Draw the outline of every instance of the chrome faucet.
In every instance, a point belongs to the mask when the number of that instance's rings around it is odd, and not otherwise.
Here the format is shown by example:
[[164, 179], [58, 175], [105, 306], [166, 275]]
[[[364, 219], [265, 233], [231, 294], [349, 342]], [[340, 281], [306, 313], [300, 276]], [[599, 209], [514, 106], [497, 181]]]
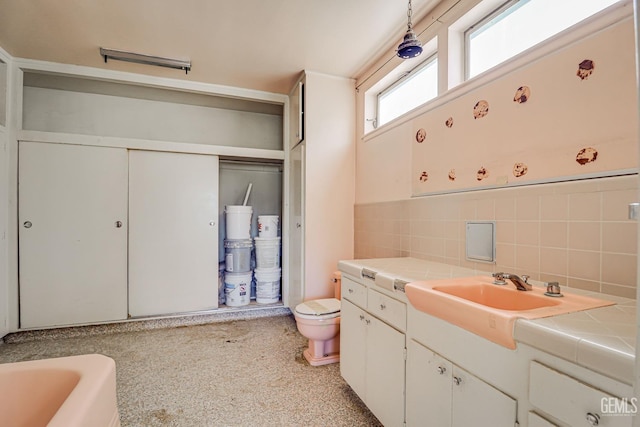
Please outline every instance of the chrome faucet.
[[510, 280], [516, 287], [520, 291], [528, 291], [532, 290], [532, 284], [527, 283], [529, 276], [527, 275], [522, 275], [522, 278], [517, 275], [506, 273], [501, 272], [497, 273], [493, 273], [492, 276], [496, 278], [496, 282], [502, 282], [506, 279]]

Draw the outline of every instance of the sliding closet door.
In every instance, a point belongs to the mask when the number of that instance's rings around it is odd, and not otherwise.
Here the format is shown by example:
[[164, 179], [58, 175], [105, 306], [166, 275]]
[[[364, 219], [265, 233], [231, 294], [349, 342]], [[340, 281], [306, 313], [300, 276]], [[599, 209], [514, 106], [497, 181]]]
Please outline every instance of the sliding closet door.
[[129, 314], [134, 317], [195, 311], [216, 308], [218, 301], [218, 156], [146, 151], [129, 151]]
[[127, 149], [30, 142], [19, 141], [19, 262], [20, 328], [31, 328], [89, 323], [125, 319], [127, 313]]

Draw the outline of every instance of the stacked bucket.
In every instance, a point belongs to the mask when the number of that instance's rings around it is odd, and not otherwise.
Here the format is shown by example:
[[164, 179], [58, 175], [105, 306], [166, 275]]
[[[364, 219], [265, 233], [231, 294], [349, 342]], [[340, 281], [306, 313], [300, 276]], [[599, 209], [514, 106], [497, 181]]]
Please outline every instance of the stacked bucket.
[[251, 254], [253, 247], [253, 242], [250, 235], [252, 211], [252, 206], [239, 206], [227, 205], [225, 209], [226, 225], [226, 238], [224, 242], [225, 252], [225, 272], [224, 285], [226, 306], [241, 306], [250, 304], [252, 279]]
[[256, 282], [256, 303], [266, 304], [278, 302], [280, 297], [280, 282], [281, 278], [280, 257], [280, 243], [281, 237], [278, 236], [278, 231], [279, 217], [276, 215], [258, 215], [258, 235], [254, 240], [255, 244], [256, 260], [255, 278]]
[[224, 290], [227, 306], [242, 306], [250, 303], [253, 278], [252, 263], [252, 251], [255, 243], [255, 292], [256, 302], [260, 304], [268, 304], [278, 302], [280, 298], [280, 282], [281, 278], [280, 259], [280, 238], [278, 234], [279, 217], [275, 215], [258, 215], [258, 236], [251, 240], [251, 219], [253, 211], [251, 206], [237, 206], [227, 205], [225, 209], [226, 225], [226, 238], [224, 242], [225, 252], [225, 267]]

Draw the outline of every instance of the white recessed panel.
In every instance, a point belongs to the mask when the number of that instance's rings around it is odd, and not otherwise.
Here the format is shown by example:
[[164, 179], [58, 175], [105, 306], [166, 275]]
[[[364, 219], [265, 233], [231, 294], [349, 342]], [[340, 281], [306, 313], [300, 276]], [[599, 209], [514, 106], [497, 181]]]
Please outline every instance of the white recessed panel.
[[495, 262], [495, 229], [496, 225], [494, 221], [480, 221], [476, 222], [466, 222], [466, 260], [488, 262]]

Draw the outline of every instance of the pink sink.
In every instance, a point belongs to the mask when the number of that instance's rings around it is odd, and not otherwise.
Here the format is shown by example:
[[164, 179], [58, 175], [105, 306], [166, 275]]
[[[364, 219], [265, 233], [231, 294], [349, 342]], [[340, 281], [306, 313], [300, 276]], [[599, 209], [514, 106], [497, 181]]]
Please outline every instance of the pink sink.
[[413, 282], [406, 285], [405, 290], [408, 299], [415, 308], [421, 311], [447, 321], [485, 338], [511, 349], [516, 347], [513, 337], [514, 324], [518, 318], [531, 319], [546, 317], [610, 305], [614, 302], [563, 292], [565, 297], [557, 298], [545, 296], [543, 289], [534, 287], [532, 291], [519, 291], [510, 282], [503, 286], [493, 284], [493, 278], [486, 276]]

